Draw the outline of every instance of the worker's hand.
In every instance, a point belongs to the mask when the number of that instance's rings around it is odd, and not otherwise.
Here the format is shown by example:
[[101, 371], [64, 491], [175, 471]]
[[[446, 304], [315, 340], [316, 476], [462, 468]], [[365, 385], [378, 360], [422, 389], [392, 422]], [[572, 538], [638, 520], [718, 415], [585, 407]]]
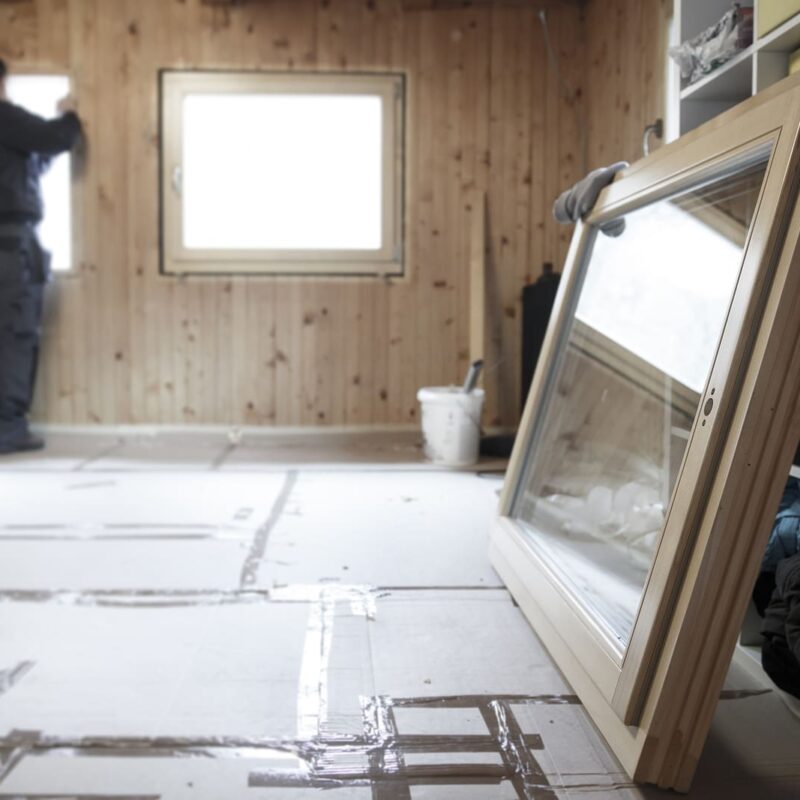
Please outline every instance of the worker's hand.
[[77, 103], [73, 95], [67, 95], [58, 102], [57, 107], [58, 114], [64, 114], [70, 112], [77, 113]]
[[[602, 189], [612, 182], [617, 173], [628, 166], [628, 162], [617, 162], [609, 166], [594, 170], [568, 190], [562, 193], [555, 202], [553, 208], [553, 215], [557, 221], [565, 224], [576, 222], [590, 212], [594, 206]], [[618, 236], [624, 231], [625, 225], [624, 219], [618, 218], [600, 226], [601, 231], [609, 236]]]

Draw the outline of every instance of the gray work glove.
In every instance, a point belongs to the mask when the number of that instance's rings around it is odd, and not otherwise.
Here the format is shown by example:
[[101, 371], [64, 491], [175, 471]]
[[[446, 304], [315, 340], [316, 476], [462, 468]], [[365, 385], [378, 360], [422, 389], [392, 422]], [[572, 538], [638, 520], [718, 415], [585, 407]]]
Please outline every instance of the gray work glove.
[[[592, 210], [602, 189], [612, 182], [616, 173], [629, 166], [628, 162], [621, 161], [608, 166], [594, 170], [558, 197], [553, 206], [553, 215], [558, 222], [566, 224], [576, 222]], [[624, 218], [620, 218], [600, 226], [601, 231], [606, 235], [614, 237], [618, 236], [624, 231], [625, 225]]]

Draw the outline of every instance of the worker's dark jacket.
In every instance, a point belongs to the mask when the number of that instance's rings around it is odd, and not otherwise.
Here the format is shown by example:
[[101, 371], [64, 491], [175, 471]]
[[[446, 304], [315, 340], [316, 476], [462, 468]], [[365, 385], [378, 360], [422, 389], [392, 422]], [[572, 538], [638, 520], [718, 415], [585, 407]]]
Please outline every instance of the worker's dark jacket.
[[71, 150], [76, 144], [81, 132], [81, 124], [76, 114], [70, 112], [52, 120], [43, 119], [7, 101], [0, 101], [0, 222], [12, 220], [37, 223], [42, 219], [43, 210], [40, 186], [41, 175], [47, 168], [52, 157]]
[[0, 100], [0, 452], [7, 452], [28, 437], [27, 415], [30, 411], [37, 369], [44, 286], [49, 276], [49, 256], [40, 245], [35, 228], [44, 216], [39, 179], [53, 157], [72, 148], [80, 137], [81, 125], [75, 113], [68, 113], [55, 120], [46, 120], [6, 101]]
[[762, 662], [765, 670], [779, 687], [800, 698], [800, 553], [779, 562], [776, 571], [776, 586], [762, 625], [762, 632], [764, 639], [762, 650]]

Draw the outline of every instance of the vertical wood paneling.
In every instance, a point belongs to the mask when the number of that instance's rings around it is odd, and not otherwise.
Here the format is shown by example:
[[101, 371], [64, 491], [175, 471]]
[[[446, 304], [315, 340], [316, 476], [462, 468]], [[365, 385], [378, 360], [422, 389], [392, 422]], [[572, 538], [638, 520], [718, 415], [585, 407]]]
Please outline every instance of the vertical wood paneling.
[[[45, 356], [35, 412], [40, 420], [69, 423], [357, 424], [412, 423], [417, 420], [416, 390], [421, 386], [461, 381], [468, 357], [470, 201], [475, 192], [488, 191], [490, 250], [490, 330], [487, 425], [514, 425], [518, 412], [520, 287], [538, 276], [543, 260], [561, 261], [568, 232], [552, 223], [549, 210], [555, 193], [580, 176], [579, 135], [572, 106], [564, 98], [545, 56], [540, 24], [532, 7], [487, 5], [438, 11], [403, 11], [400, 0], [279, 0], [208, 9], [195, 0], [32, 0], [0, 7], [0, 53], [19, 69], [44, 63], [72, 71], [88, 133], [88, 155], [77, 187], [80, 259], [76, 272], [51, 291]], [[197, 68], [394, 71], [407, 75], [406, 278], [397, 280], [230, 277], [167, 278], [158, 274], [158, 69]], [[621, 46], [613, 37], [615, 13], [635, 12], [633, 1], [589, 2], [587, 27], [577, 4], [547, 10], [554, 42], [570, 84], [603, 98], [604, 62], [586, 71], [585, 62]], [[594, 162], [638, 137], [594, 101], [590, 106]], [[612, 91], [657, 94], [657, 82], [645, 56], [633, 55], [631, 69], [640, 74]], [[630, 117], [651, 117], [652, 98], [630, 98]], [[645, 30], [657, 15], [649, 8], [634, 15], [632, 25]]]
[[[642, 157], [642, 135], [646, 126], [665, 114], [666, 53], [669, 21], [672, 11], [672, 0], [590, 0], [586, 12], [588, 59], [587, 80], [587, 100], [589, 115], [589, 167], [593, 168], [621, 160], [634, 161]], [[651, 138], [651, 148], [658, 147], [658, 141]]]

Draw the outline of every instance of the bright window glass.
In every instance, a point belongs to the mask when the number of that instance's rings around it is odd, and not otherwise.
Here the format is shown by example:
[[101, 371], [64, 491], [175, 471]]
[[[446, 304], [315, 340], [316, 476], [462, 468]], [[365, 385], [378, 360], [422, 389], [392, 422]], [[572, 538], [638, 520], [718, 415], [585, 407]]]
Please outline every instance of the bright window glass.
[[[704, 386], [738, 273], [731, 265], [738, 265], [741, 258], [741, 244], [709, 226], [702, 216], [686, 210], [688, 203], [664, 202], [641, 209], [629, 216], [624, 234], [617, 239], [603, 236], [597, 239], [592, 256], [592, 268], [587, 274], [576, 312], [579, 319], [693, 390], [700, 392]], [[653, 247], [654, 232], [667, 231], [662, 247]], [[758, 188], [746, 187], [755, 197]], [[698, 207], [700, 203], [694, 196], [693, 202]]]
[[[43, 246], [52, 253], [54, 271], [67, 272], [72, 266], [70, 155], [66, 154], [53, 159], [41, 182], [45, 212], [45, 217], [38, 230]], [[15, 75], [8, 78], [8, 93], [11, 101], [38, 115], [49, 118], [57, 115], [57, 103], [70, 93], [69, 77], [61, 75]]]
[[183, 111], [183, 245], [189, 249], [376, 250], [381, 247], [382, 199], [382, 101], [379, 96], [263, 94], [195, 95], [185, 97]]
[[163, 270], [173, 274], [233, 273], [401, 275], [403, 271], [403, 76], [386, 74], [167, 71], [161, 76], [162, 152]]

